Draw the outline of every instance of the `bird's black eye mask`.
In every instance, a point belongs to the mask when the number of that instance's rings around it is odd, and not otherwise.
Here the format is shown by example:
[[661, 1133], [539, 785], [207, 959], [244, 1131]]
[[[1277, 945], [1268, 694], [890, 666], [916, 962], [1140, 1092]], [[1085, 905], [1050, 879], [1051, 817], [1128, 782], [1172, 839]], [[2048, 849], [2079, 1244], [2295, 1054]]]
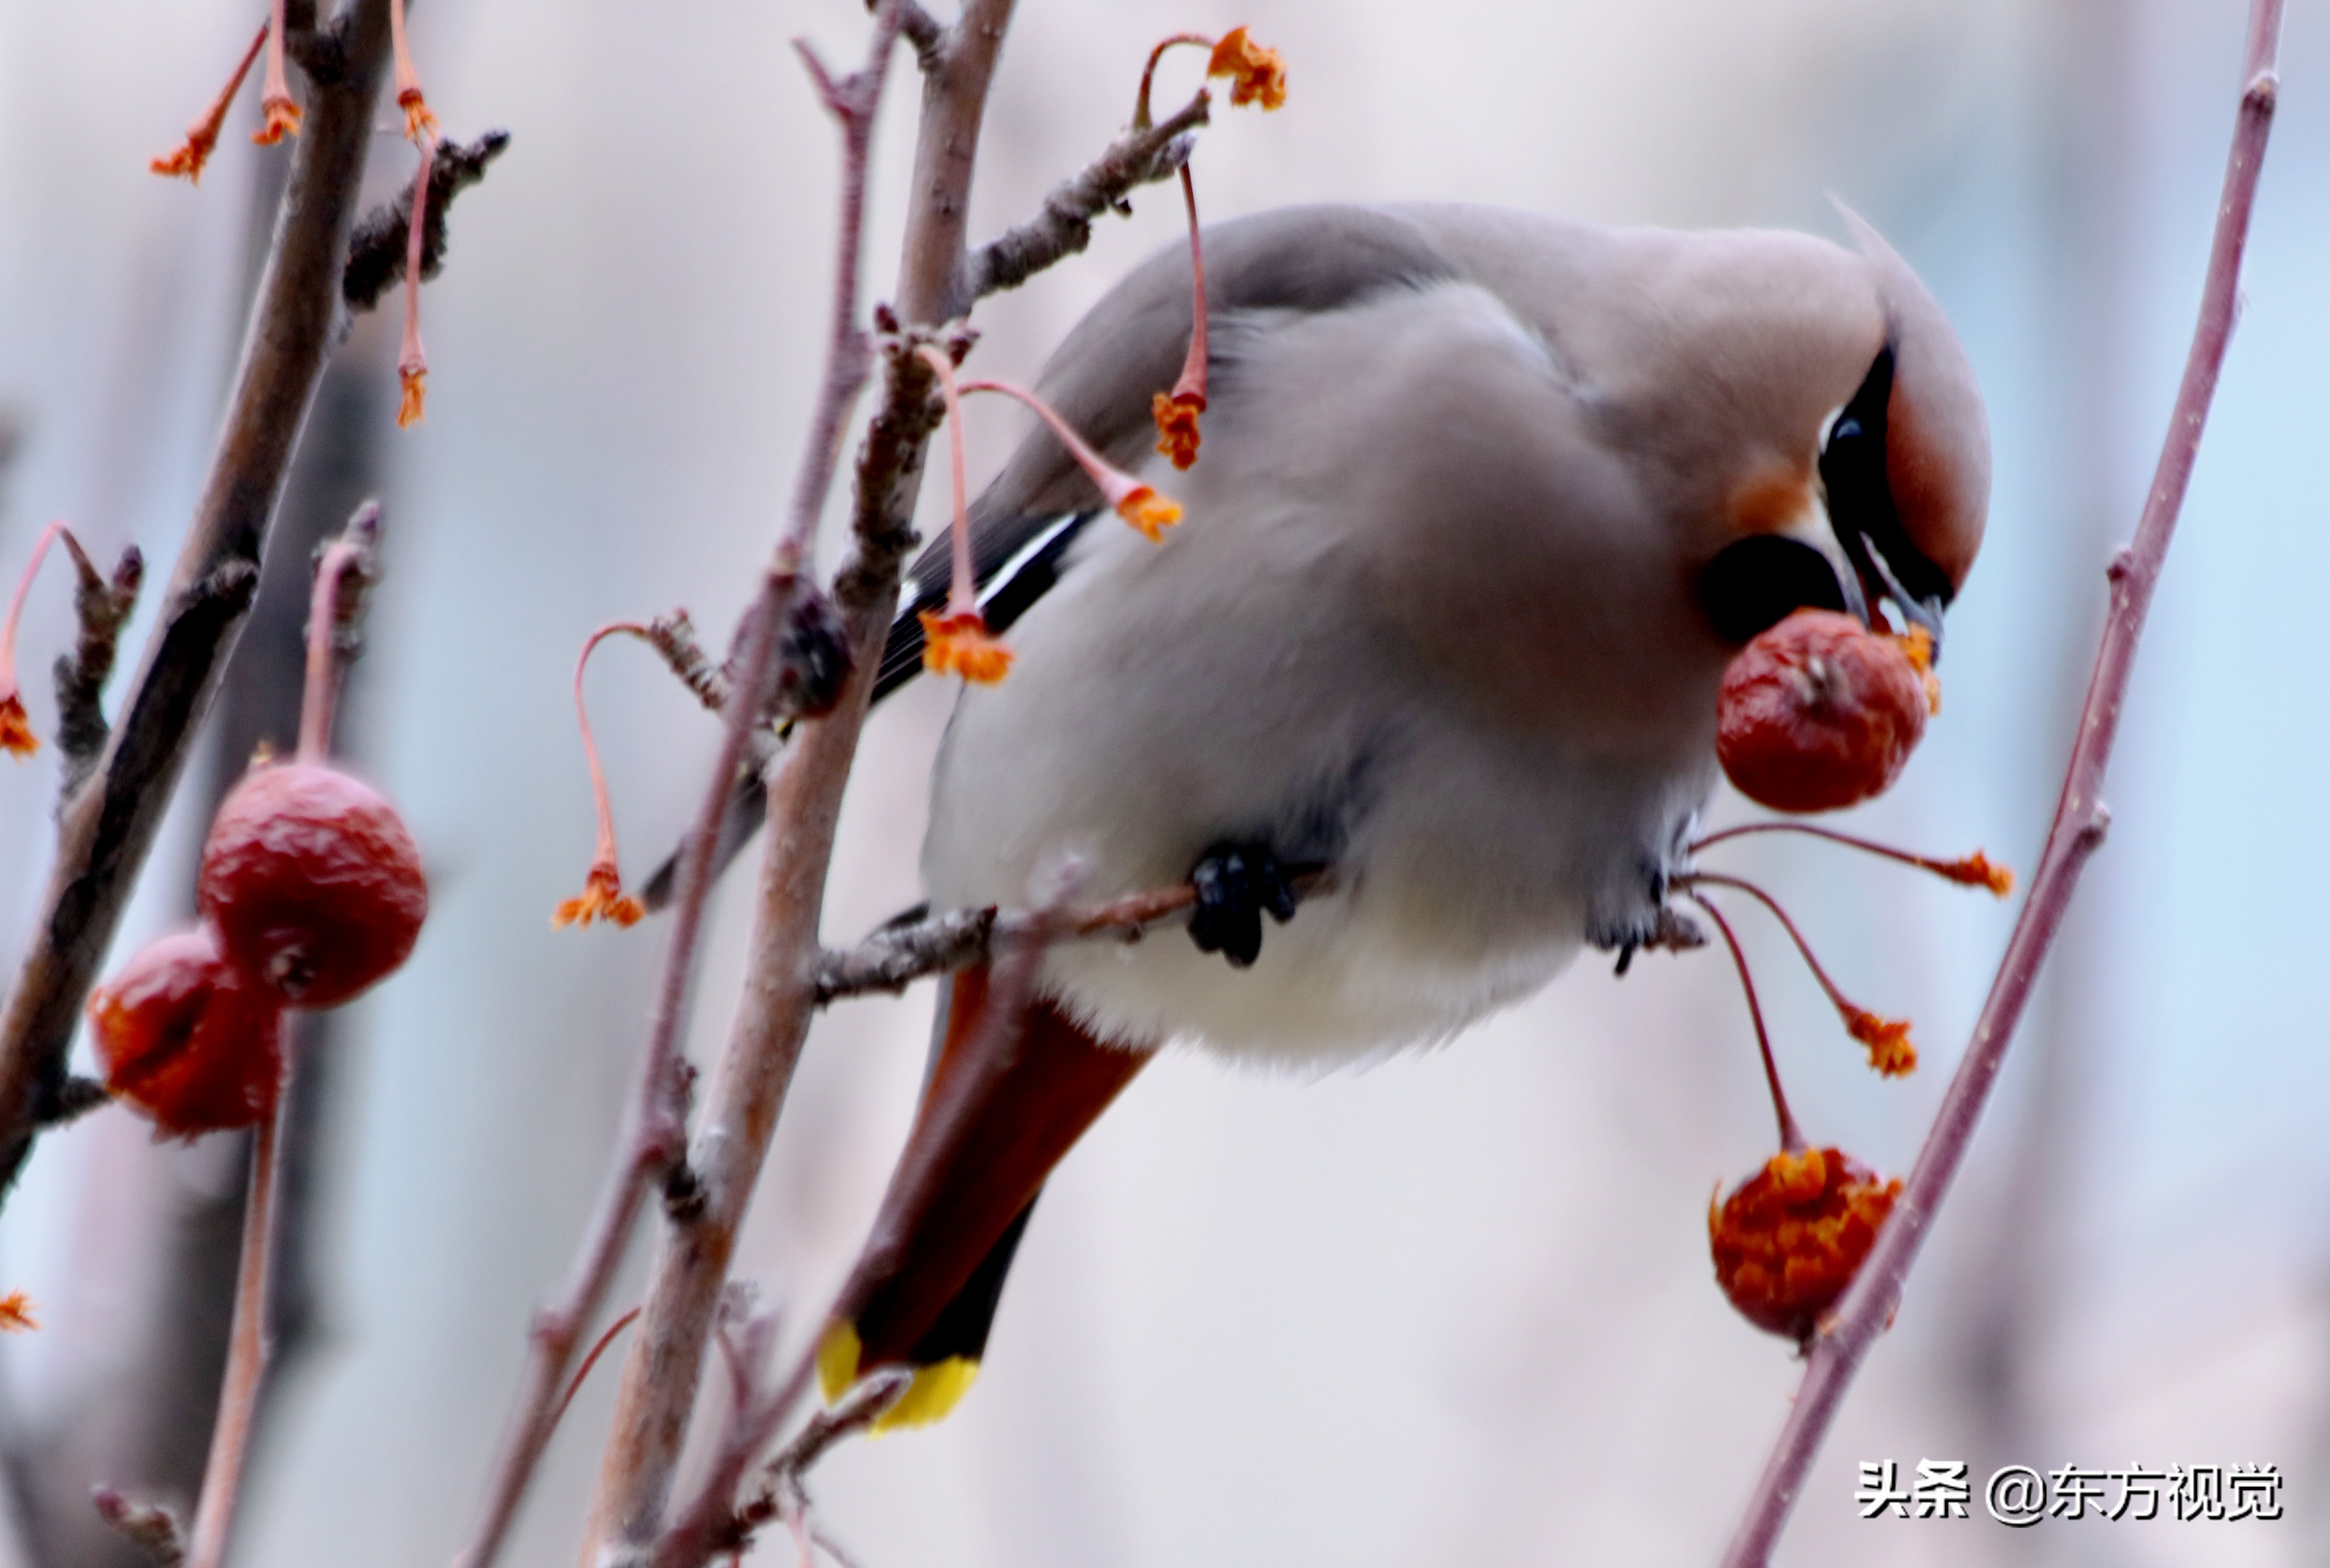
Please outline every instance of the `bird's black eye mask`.
[[[1953, 594], [1946, 574], [1914, 546], [1902, 527], [1886, 472], [1887, 413], [1895, 370], [1890, 347], [1880, 352], [1862, 383], [1831, 426], [1818, 461], [1831, 526], [1859, 578], [1897, 602], [1907, 617], [1937, 632], [1940, 613]], [[1782, 535], [1757, 535], [1736, 542], [1719, 553], [1701, 575], [1701, 600], [1720, 635], [1743, 643], [1801, 607], [1866, 614], [1861, 582], [1842, 583], [1831, 559], [1811, 546]]]
[[1903, 527], [1890, 486], [1887, 469], [1887, 418], [1895, 370], [1894, 352], [1890, 345], [1878, 355], [1863, 382], [1833, 423], [1818, 463], [1832, 526], [1849, 559], [1868, 583], [1883, 590], [1911, 621], [1926, 624], [1938, 637], [1938, 617], [1955, 595], [1947, 574], [1915, 546]]

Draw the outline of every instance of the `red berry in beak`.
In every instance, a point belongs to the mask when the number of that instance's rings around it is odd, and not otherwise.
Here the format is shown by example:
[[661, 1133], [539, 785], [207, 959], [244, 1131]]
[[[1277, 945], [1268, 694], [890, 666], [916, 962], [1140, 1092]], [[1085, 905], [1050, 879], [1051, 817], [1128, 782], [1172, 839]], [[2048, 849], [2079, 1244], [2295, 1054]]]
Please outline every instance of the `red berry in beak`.
[[1870, 632], [1850, 614], [1802, 609], [1756, 637], [1730, 663], [1723, 679], [1719, 705], [1718, 755], [1726, 774], [1744, 795], [1774, 810], [1804, 813], [1841, 808], [1877, 795], [1893, 784], [1922, 736], [1930, 704], [1923, 676], [1899, 640]]
[[162, 938], [138, 952], [117, 974], [93, 990], [86, 1008], [108, 1090], [155, 1122], [160, 1134], [190, 1138], [201, 1133], [255, 1125], [273, 1111], [282, 1078], [280, 1000], [223, 960], [213, 932], [206, 927]]
[[296, 1006], [324, 1009], [347, 1001], [400, 966], [411, 951], [428, 909], [428, 892], [416, 844], [394, 809], [371, 787], [326, 764], [294, 762], [253, 767], [229, 794], [214, 817], [201, 864], [197, 895], [202, 913], [216, 926], [225, 956]]

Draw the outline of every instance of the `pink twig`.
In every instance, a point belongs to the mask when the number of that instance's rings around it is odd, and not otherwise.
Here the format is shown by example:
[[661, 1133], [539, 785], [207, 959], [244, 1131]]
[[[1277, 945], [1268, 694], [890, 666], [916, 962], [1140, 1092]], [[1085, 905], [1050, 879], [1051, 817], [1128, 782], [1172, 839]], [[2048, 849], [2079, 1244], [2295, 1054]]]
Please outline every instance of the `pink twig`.
[[273, 1234], [278, 1201], [279, 1108], [289, 1094], [289, 1059], [282, 1092], [255, 1128], [226, 1372], [194, 1527], [188, 1568], [220, 1568], [224, 1557], [270, 1347], [268, 1319]]
[[2238, 309], [2240, 274], [2260, 166], [2278, 100], [2276, 61], [2283, 0], [2252, 0], [2241, 93], [2195, 334], [2155, 477], [2132, 544], [2117, 554], [2109, 569], [2110, 607], [2058, 806], [2030, 892], [1964, 1058], [1901, 1194], [1847, 1297], [1813, 1340], [1803, 1383], [1724, 1560], [1726, 1568], [1758, 1568], [1766, 1563], [1841, 1402], [1869, 1349], [1891, 1318], [1935, 1214], [1959, 1168], [2048, 951], [2058, 934], [2079, 875], [2104, 836], [2109, 819], [2098, 795], [2117, 730], [2138, 641], [2185, 494]]

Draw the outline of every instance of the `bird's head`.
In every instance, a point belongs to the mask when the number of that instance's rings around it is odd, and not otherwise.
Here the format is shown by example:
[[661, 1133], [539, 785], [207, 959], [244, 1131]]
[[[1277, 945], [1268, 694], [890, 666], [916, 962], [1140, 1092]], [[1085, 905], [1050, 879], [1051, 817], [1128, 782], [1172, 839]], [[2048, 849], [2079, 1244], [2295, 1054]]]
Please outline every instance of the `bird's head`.
[[1865, 342], [1853, 351], [1859, 385], [1824, 423], [1815, 462], [1821, 514], [1771, 531], [1751, 531], [1715, 555], [1702, 579], [1702, 597], [1720, 632], [1740, 642], [1805, 606], [1852, 612], [1866, 621], [1879, 600], [1890, 600], [1907, 622], [1926, 627], [1939, 646], [1942, 617], [1972, 567], [1984, 531], [1990, 480], [1987, 422], [1970, 362], [1938, 304], [1902, 259], [1865, 222], [1846, 210], [1883, 331], [1872, 348]]

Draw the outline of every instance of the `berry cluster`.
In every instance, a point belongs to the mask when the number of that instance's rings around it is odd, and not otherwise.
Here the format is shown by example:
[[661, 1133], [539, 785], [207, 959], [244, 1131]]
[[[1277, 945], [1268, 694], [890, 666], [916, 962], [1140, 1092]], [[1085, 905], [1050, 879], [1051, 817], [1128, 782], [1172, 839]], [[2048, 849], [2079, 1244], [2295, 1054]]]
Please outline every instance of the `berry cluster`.
[[202, 857], [197, 890], [201, 925], [150, 944], [92, 992], [87, 1012], [108, 1090], [156, 1123], [158, 1135], [182, 1136], [259, 1124], [272, 1117], [283, 1082], [282, 1014], [287, 1008], [327, 1008], [348, 1001], [400, 966], [411, 952], [427, 911], [428, 893], [417, 846], [396, 812], [377, 792], [326, 761], [331, 709], [331, 632], [340, 578], [362, 546], [346, 540], [331, 546], [317, 575], [309, 630], [308, 676], [298, 755], [288, 764], [261, 758], [230, 793], [215, 815]]

